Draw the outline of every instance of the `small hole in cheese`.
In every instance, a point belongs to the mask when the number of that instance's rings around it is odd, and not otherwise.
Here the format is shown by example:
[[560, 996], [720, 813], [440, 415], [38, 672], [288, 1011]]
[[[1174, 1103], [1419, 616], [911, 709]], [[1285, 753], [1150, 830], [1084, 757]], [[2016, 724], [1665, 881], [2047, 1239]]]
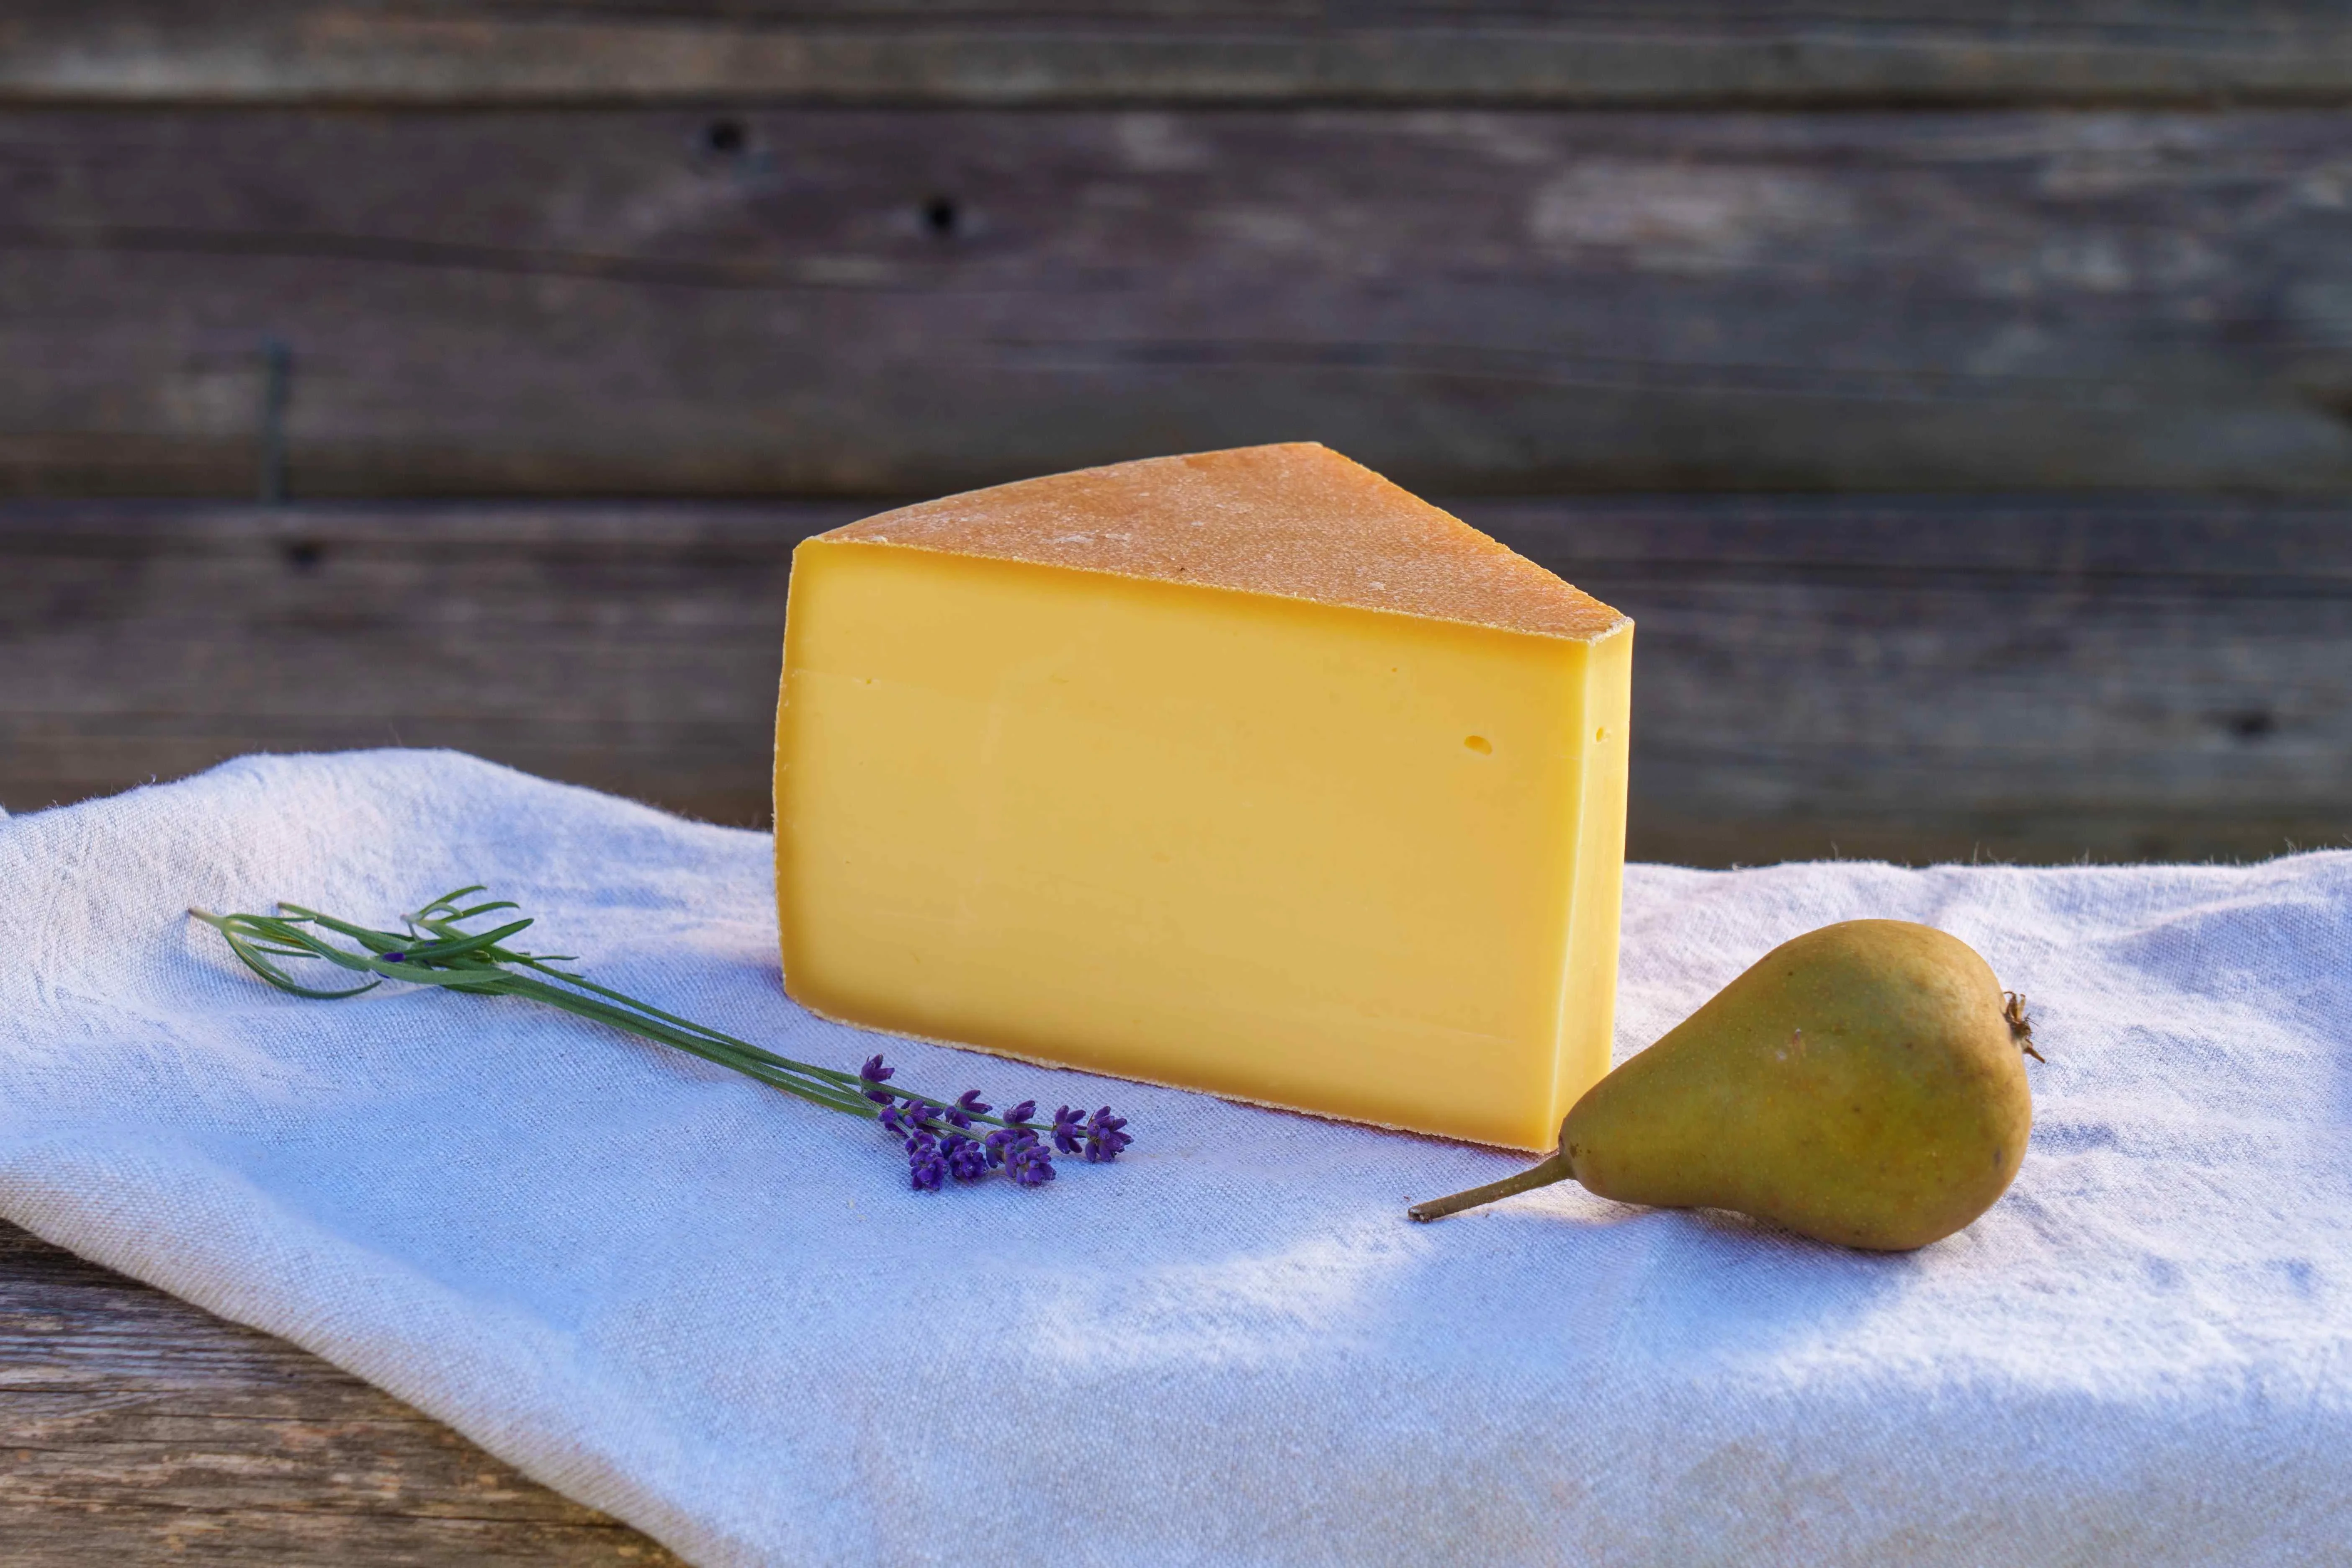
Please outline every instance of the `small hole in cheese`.
[[1595, 738], [1596, 742], [1605, 741], [1607, 737], [1607, 731], [1605, 725], [1596, 728]]
[[1473, 734], [1465, 738], [1464, 744], [1467, 749], [1483, 755], [1491, 753], [1493, 749], [1490, 742], [1483, 736]]

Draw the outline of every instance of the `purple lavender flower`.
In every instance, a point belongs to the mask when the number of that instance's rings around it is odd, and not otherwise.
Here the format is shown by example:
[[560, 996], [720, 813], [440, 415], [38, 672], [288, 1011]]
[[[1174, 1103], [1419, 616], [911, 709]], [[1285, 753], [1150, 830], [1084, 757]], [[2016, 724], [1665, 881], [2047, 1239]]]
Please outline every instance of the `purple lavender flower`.
[[940, 1189], [948, 1169], [946, 1161], [940, 1155], [937, 1140], [928, 1133], [919, 1133], [906, 1140], [905, 1146], [908, 1158], [911, 1187], [919, 1191], [937, 1191]]
[[957, 1133], [951, 1133], [942, 1142], [941, 1148], [949, 1173], [958, 1181], [966, 1183], [978, 1180], [985, 1175], [990, 1166], [986, 1152], [980, 1142]]
[[1087, 1126], [1084, 1157], [1088, 1163], [1110, 1163], [1134, 1141], [1121, 1130], [1128, 1124], [1126, 1119], [1115, 1116], [1107, 1105], [1097, 1111]]
[[[1059, 1107], [1050, 1126], [1031, 1125], [1038, 1102], [1025, 1100], [1006, 1110], [1001, 1126], [976, 1134], [972, 1119], [989, 1115], [992, 1108], [972, 1089], [947, 1105], [911, 1094], [879, 1094], [867, 1088], [868, 1097], [884, 1105], [877, 1120], [884, 1130], [900, 1138], [908, 1157], [911, 1187], [919, 1191], [940, 1191], [950, 1177], [960, 1184], [982, 1180], [991, 1169], [1001, 1169], [1017, 1186], [1034, 1187], [1056, 1179], [1055, 1153], [1079, 1154], [1092, 1163], [1109, 1163], [1133, 1141], [1122, 1131], [1127, 1123], [1105, 1106], [1089, 1116], [1082, 1108]], [[862, 1085], [878, 1085], [891, 1075], [878, 1055], [867, 1061], [859, 1075]]]
[[1032, 1138], [1015, 1145], [1007, 1157], [1006, 1173], [1016, 1184], [1025, 1186], [1039, 1185], [1055, 1179], [1056, 1173], [1050, 1153], [1043, 1144]]
[[405, 961], [406, 955], [404, 952], [396, 951], [391, 951], [382, 955], [385, 962], [398, 963]]
[[866, 1099], [877, 1104], [890, 1105], [895, 1096], [876, 1087], [893, 1077], [896, 1069], [885, 1065], [883, 1057], [877, 1053], [866, 1061], [860, 1069], [859, 1078], [867, 1087], [863, 1091]]

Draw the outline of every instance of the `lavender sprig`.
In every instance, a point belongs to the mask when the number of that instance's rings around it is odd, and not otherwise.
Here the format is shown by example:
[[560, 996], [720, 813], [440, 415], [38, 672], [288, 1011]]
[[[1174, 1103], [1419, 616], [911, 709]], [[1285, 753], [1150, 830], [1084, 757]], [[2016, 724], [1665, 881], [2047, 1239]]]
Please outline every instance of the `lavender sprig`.
[[[948, 1178], [969, 1184], [1000, 1169], [1017, 1186], [1038, 1186], [1054, 1180], [1053, 1152], [1080, 1153], [1090, 1163], [1108, 1163], [1132, 1141], [1107, 1106], [1087, 1122], [1083, 1112], [1063, 1107], [1049, 1130], [1032, 1126], [1037, 1102], [1025, 1100], [999, 1117], [974, 1089], [949, 1101], [883, 1087], [896, 1073], [877, 1053], [853, 1074], [790, 1059], [553, 967], [569, 955], [531, 954], [500, 945], [535, 922], [527, 916], [477, 933], [462, 922], [518, 905], [500, 900], [461, 909], [457, 900], [486, 889], [478, 886], [454, 890], [404, 919], [404, 934], [357, 926], [299, 906], [281, 903], [278, 916], [189, 911], [221, 932], [237, 957], [272, 986], [305, 997], [339, 1000], [373, 989], [387, 978], [477, 994], [516, 994], [694, 1054], [826, 1109], [866, 1118], [902, 1142], [914, 1190], [940, 1191]], [[271, 960], [318, 958], [372, 978], [339, 991], [302, 986]], [[352, 939], [363, 952], [339, 946], [318, 933], [322, 930]]]

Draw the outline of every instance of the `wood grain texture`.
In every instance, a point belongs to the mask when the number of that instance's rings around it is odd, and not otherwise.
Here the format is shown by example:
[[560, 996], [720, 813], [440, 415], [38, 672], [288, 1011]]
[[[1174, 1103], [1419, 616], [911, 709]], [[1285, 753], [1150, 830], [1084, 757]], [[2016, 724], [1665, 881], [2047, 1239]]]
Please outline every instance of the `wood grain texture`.
[[2062, 861], [2260, 858], [2291, 848], [2352, 846], [2352, 511], [2154, 498], [2108, 500], [1849, 499], [1491, 504], [1465, 509], [1482, 526], [1637, 618], [1632, 847], [1634, 857], [1719, 865], [1820, 857]]
[[763, 823], [790, 551], [798, 539], [857, 517], [858, 506], [301, 507], [280, 509], [120, 505], [0, 510], [0, 754], [10, 775], [0, 801], [11, 810], [199, 769], [241, 751], [446, 745], [722, 822]]
[[857, 1], [646, 5], [638, 0], [17, 0], [0, 26], [0, 93], [24, 100], [523, 103], [730, 99], [1017, 104], [1119, 101], [1755, 104], [2207, 101], [2215, 97], [2340, 100], [2352, 87], [2352, 23], [2328, 0], [2044, 0], [1994, 5], [1979, 0], [1578, 0], [1476, 5], [1404, 0], [1119, 0], [1113, 4]]
[[1427, 493], [1717, 489], [1855, 490], [2140, 487], [2335, 493], [2352, 481], [2352, 120], [2335, 112], [1693, 115], [1578, 112], [806, 110], [754, 113], [18, 112], [0, 115], [0, 490], [255, 494], [268, 340], [291, 351], [286, 437], [294, 493], [934, 493], [1142, 454], [1314, 437]]
[[[2045, 860], [2254, 857], [2352, 839], [2352, 510], [2211, 500], [1591, 499], [1460, 503], [1467, 518], [1637, 619], [1632, 854], [1715, 866], [1820, 856]], [[0, 508], [0, 801], [14, 811], [187, 773], [247, 750], [443, 744], [725, 822], [765, 821], [772, 719], [791, 544], [861, 510], [846, 504], [582, 506], [381, 505], [250, 507], [93, 502]]]
[[251, 1565], [337, 1564], [341, 1568], [678, 1568], [679, 1560], [643, 1536], [543, 1489], [404, 1405], [280, 1341], [236, 1325], [69, 1255], [0, 1222], [0, 1559], [11, 1568], [72, 1568], [163, 1562]]

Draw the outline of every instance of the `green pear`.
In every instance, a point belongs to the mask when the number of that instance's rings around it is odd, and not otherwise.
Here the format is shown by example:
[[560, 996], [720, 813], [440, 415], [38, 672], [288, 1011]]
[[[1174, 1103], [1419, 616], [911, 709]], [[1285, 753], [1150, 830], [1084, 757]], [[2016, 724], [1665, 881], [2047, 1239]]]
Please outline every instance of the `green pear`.
[[1410, 1209], [1423, 1221], [1570, 1177], [1603, 1197], [1645, 1205], [1720, 1207], [1770, 1220], [1822, 1241], [1880, 1251], [1914, 1249], [1955, 1233], [1990, 1207], [2020, 1170], [2032, 1114], [2022, 1054], [2034, 1053], [2021, 998], [2004, 993], [1987, 963], [1963, 942], [1926, 925], [1866, 919], [1826, 926], [1778, 946], [1658, 1042], [1614, 1069], [1578, 1100], [1562, 1122], [1559, 1152], [1520, 1175]]

